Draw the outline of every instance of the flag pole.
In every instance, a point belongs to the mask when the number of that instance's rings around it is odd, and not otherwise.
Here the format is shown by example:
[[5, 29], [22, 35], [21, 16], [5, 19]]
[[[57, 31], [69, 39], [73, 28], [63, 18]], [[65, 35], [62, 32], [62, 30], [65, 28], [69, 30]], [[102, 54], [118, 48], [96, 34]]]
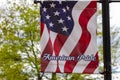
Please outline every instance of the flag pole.
[[104, 56], [103, 54], [104, 64], [104, 80], [111, 80], [112, 78], [112, 76], [111, 71], [112, 73], [111, 68], [111, 54], [110, 39], [110, 21], [109, 6], [109, 0], [101, 0], [102, 4], [102, 25], [103, 31], [102, 29], [103, 33], [103, 52]]

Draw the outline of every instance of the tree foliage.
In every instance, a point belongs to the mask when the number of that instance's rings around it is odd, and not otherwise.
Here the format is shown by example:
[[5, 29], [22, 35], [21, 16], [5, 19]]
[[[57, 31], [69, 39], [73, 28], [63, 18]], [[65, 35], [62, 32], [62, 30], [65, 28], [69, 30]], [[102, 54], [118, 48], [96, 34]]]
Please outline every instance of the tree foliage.
[[[40, 60], [39, 57], [40, 52], [38, 48], [40, 47], [38, 46], [40, 38], [39, 37], [39, 15], [39, 11], [37, 6], [33, 5], [34, 6], [33, 8], [28, 5], [22, 5], [22, 3], [18, 5], [15, 0], [12, 2], [7, 1], [9, 2], [7, 3], [12, 5], [10, 6], [5, 6], [10, 10], [1, 9], [1, 12], [4, 13], [0, 15], [1, 16], [0, 31], [0, 51], [0, 77], [1, 79], [10, 80], [23, 80], [28, 79], [28, 77], [36, 76], [40, 75], [39, 71], [40, 67], [39, 65]], [[6, 13], [7, 12], [9, 13]]]

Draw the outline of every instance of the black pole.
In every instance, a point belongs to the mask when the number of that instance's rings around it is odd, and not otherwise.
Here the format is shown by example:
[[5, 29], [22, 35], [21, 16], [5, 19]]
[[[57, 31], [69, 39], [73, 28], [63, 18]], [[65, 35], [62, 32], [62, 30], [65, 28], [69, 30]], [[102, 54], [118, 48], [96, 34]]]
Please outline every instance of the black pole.
[[101, 0], [102, 2], [102, 18], [103, 26], [102, 24], [103, 28], [103, 52], [104, 56], [103, 54], [104, 62], [104, 80], [111, 80], [112, 78], [112, 76], [111, 71], [112, 73], [111, 68], [111, 54], [110, 39], [110, 23], [109, 8], [109, 0]]
[[120, 0], [110, 0], [109, 2], [111, 3], [112, 2], [120, 2]]

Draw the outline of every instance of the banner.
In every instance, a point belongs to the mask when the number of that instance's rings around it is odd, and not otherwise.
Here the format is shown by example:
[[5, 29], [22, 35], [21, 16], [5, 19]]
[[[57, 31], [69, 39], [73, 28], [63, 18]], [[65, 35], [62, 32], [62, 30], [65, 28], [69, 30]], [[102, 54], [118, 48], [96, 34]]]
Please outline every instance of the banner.
[[98, 73], [98, 60], [97, 41], [96, 30], [97, 24], [97, 20], [96, 16], [97, 10], [97, 6], [96, 1], [45, 1], [41, 2], [40, 12], [41, 20], [41, 29], [40, 33], [41, 39], [40, 43], [41, 49], [41, 72], [46, 72], [65, 73], [88, 73], [86, 74]]

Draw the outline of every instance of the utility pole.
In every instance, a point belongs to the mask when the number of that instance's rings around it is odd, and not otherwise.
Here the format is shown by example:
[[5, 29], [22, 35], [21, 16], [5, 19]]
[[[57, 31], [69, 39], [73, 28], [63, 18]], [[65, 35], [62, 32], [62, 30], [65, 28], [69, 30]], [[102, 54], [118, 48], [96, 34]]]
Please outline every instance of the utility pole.
[[111, 52], [110, 37], [110, 21], [109, 6], [109, 0], [101, 0], [102, 4], [102, 27], [103, 31], [102, 29], [103, 33], [103, 52], [104, 56], [103, 54], [104, 64], [104, 80], [112, 80], [112, 76], [111, 72], [112, 74], [111, 65]]

